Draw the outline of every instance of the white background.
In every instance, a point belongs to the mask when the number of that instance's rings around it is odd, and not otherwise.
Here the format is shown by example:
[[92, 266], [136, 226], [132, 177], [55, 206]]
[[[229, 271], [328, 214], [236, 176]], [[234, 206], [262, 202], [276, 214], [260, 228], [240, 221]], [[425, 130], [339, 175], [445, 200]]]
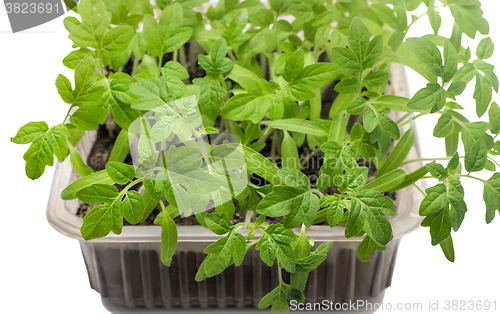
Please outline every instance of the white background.
[[[30, 121], [46, 120], [50, 126], [61, 123], [66, 113], [67, 106], [60, 98], [54, 85], [56, 76], [61, 73], [72, 79], [73, 72], [63, 66], [62, 60], [71, 50], [71, 43], [63, 26], [62, 17], [22, 33], [12, 34], [4, 6], [0, 6], [0, 155], [2, 168], [0, 180], [1, 209], [0, 244], [0, 303], [7, 313], [108, 313], [102, 306], [99, 294], [90, 289], [85, 267], [77, 241], [62, 236], [49, 225], [45, 217], [45, 208], [54, 168], [48, 168], [40, 179], [32, 181], [25, 176], [23, 155], [28, 146], [12, 144], [10, 139], [22, 125]], [[500, 280], [499, 254], [500, 218], [496, 218], [489, 226], [485, 224], [485, 210], [482, 198], [482, 185], [478, 182], [463, 180], [466, 191], [466, 200], [469, 209], [466, 219], [458, 233], [453, 234], [457, 261], [452, 264], [446, 260], [439, 247], [431, 247], [428, 228], [422, 228], [403, 239], [398, 256], [392, 286], [386, 293], [385, 302], [395, 306], [399, 303], [423, 303], [425, 310], [429, 301], [439, 301], [442, 310], [445, 300], [496, 300], [499, 314], [500, 310], [499, 284]], [[444, 140], [432, 138], [432, 129], [436, 121], [435, 117], [421, 118], [417, 123], [424, 157], [445, 157]], [[482, 0], [486, 18], [490, 23], [491, 37], [500, 49], [500, 23], [498, 15], [499, 3], [494, 0]], [[476, 117], [472, 97], [473, 91], [469, 89], [458, 100], [472, 120]], [[426, 18], [422, 18], [413, 28], [410, 36], [417, 36], [432, 32]], [[408, 71], [412, 95], [427, 83], [416, 74]], [[450, 36], [452, 22], [450, 14], [444, 14], [441, 35]], [[500, 53], [496, 52], [490, 62], [500, 67]], [[393, 311], [381, 311], [377, 313], [388, 313]], [[464, 47], [472, 42], [465, 41]]]

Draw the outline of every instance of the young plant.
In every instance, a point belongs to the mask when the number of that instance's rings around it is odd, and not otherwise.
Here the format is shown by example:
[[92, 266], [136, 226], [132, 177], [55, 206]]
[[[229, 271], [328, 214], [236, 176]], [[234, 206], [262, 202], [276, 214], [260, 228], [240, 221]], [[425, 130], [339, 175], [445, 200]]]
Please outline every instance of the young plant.
[[[470, 49], [462, 47], [463, 34], [473, 39], [479, 33], [485, 36], [489, 30], [478, 0], [386, 0], [300, 1], [270, 0], [268, 6], [254, 0], [224, 0], [202, 12], [196, 8], [207, 0], [163, 0], [152, 6], [149, 1], [83, 0], [78, 4], [79, 19], [67, 16], [63, 22], [75, 49], [62, 62], [75, 72], [73, 83], [61, 74], [56, 79], [57, 90], [69, 108], [61, 124], [50, 127], [44, 122], [28, 122], [11, 140], [18, 144], [31, 144], [24, 156], [28, 178], [37, 179], [56, 158], [62, 162], [68, 157], [81, 178], [62, 191], [63, 200], [76, 199], [96, 206], [86, 215], [80, 232], [86, 241], [122, 231], [123, 219], [134, 225], [145, 220], [159, 203], [161, 210], [154, 223], [161, 225], [161, 261], [169, 267], [176, 250], [177, 231], [174, 217], [195, 215], [199, 223], [222, 237], [204, 250], [207, 255], [196, 276], [196, 281], [215, 276], [233, 264], [238, 267], [251, 247], [259, 251], [263, 263], [279, 269], [279, 285], [261, 300], [259, 308], [272, 307], [273, 312], [288, 311], [288, 300], [303, 301], [308, 274], [324, 260], [332, 243], [324, 243], [313, 250], [314, 241], [306, 236], [308, 227], [326, 222], [330, 227], [344, 228], [346, 237], [364, 237], [356, 252], [360, 260], [367, 261], [376, 250], [383, 250], [393, 237], [391, 224], [387, 217], [397, 215], [393, 200], [387, 196], [413, 184], [424, 178], [436, 178], [441, 182], [421, 192], [425, 196], [419, 208], [423, 226], [430, 227], [431, 245], [439, 244], [448, 260], [455, 260], [451, 232], [459, 230], [467, 210], [461, 178], [470, 178], [483, 182], [487, 224], [492, 221], [500, 207], [500, 175], [492, 156], [500, 154], [500, 107], [492, 101], [492, 90], [498, 92], [499, 83], [491, 65], [485, 61], [493, 55], [494, 45], [488, 36], [480, 42], [473, 61]], [[398, 167], [418, 160], [405, 160], [414, 142], [413, 120], [431, 114], [439, 116], [433, 136], [444, 139], [447, 157], [429, 159], [430, 163], [410, 174]], [[95, 172], [87, 166], [75, 147], [84, 133], [104, 124], [111, 126], [114, 122], [121, 128], [104, 171]], [[429, 83], [411, 98], [384, 95], [392, 62], [402, 63], [420, 73]], [[472, 122], [460, 112], [463, 108], [455, 101], [473, 79], [475, 83], [474, 99], [478, 118], [487, 114], [488, 122]], [[435, 34], [407, 39], [409, 29], [427, 15]], [[450, 10], [456, 21], [450, 38], [439, 34], [442, 10]], [[320, 171], [305, 173], [309, 159], [323, 157]], [[244, 222], [230, 223], [237, 205], [246, 215]], [[470, 174], [481, 170], [494, 173], [488, 181]], [[376, 169], [376, 176], [369, 176], [369, 168], [359, 164], [363, 160]], [[283, 269], [291, 274], [290, 283], [285, 283], [280, 275]], [[428, 11], [418, 16], [408, 13], [426, 6]], [[392, 120], [393, 112], [406, 113], [401, 121]], [[133, 164], [124, 163], [129, 151], [135, 156]], [[435, 160], [449, 160], [446, 168]], [[458, 148], [463, 146], [466, 155], [459, 156]]]

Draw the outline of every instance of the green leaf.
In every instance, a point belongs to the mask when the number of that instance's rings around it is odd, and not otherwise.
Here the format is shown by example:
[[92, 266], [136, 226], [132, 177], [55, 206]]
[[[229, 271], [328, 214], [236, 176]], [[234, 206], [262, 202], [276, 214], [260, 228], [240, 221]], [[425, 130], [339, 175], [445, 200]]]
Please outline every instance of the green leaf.
[[123, 215], [127, 221], [131, 224], [135, 224], [139, 223], [144, 215], [145, 207], [145, 203], [143, 198], [138, 192], [131, 190], [126, 193], [123, 200], [122, 199], [121, 208]]
[[440, 211], [436, 214], [428, 217], [425, 219], [429, 218], [431, 239], [432, 239], [431, 244], [434, 246], [440, 243], [450, 236], [451, 230], [451, 226], [449, 212], [448, 208], [444, 208], [444, 209]]
[[376, 109], [381, 109], [386, 107], [389, 108], [394, 111], [410, 112], [413, 111], [409, 108], [407, 106], [409, 99], [405, 97], [396, 96], [392, 95], [384, 95], [374, 99], [369, 100]]
[[477, 74], [476, 79], [476, 84], [474, 93], [473, 97], [476, 101], [476, 112], [479, 118], [487, 111], [491, 101], [492, 97], [492, 90], [490, 82], [481, 74]]
[[366, 221], [366, 217], [361, 209], [361, 202], [355, 201], [351, 201], [351, 206], [349, 212], [349, 216], [346, 224], [345, 235], [347, 238], [352, 237], [360, 236]]
[[[113, 200], [117, 197], [119, 193], [116, 187], [112, 185], [104, 184], [98, 184], [96, 183], [78, 190], [75, 194], [80, 200], [88, 204], [96, 204], [105, 203]], [[85, 177], [88, 178], [89, 176]]]
[[148, 14], [144, 18], [144, 26], [143, 35], [146, 40], [146, 48], [148, 52], [157, 57], [161, 57], [166, 53], [172, 52], [176, 50], [181, 46], [188, 41], [192, 34], [192, 29], [188, 27], [182, 27], [183, 21], [183, 13], [181, 5], [178, 2], [164, 8], [160, 16], [159, 23], [157, 23], [154, 17]]
[[307, 226], [311, 225], [314, 219], [316, 212], [319, 208], [319, 199], [308, 190], [301, 187], [283, 186], [275, 186], [272, 192], [265, 196], [255, 210], [259, 213], [271, 217], [278, 217], [288, 215], [285, 220], [285, 226], [288, 228], [293, 228], [303, 223]]
[[488, 180], [482, 182], [484, 183], [483, 198], [486, 208], [486, 221], [488, 224], [494, 219], [495, 215], [495, 210], [498, 210], [500, 213], [500, 173], [496, 173]]
[[305, 67], [303, 71], [301, 81], [310, 87], [314, 88], [318, 88], [322, 87], [331, 81], [340, 74], [339, 68], [335, 65], [331, 63], [315, 63], [317, 64], [312, 64]]
[[370, 7], [375, 13], [380, 20], [389, 26], [393, 28], [396, 28], [396, 17], [393, 10], [390, 8], [382, 4], [372, 4]]
[[298, 50], [290, 55], [287, 59], [285, 65], [284, 71], [282, 75], [284, 79], [288, 82], [292, 82], [300, 79], [303, 77], [304, 67], [304, 50]]
[[265, 234], [263, 234], [256, 246], [256, 250], [260, 251], [260, 256], [263, 262], [270, 267], [272, 267], [274, 263], [276, 255], [276, 244], [270, 238], [266, 232]]
[[488, 110], [489, 120], [489, 124], [491, 125], [491, 129], [490, 129], [493, 134], [497, 134], [500, 133], [500, 108], [496, 102], [493, 102], [490, 107], [489, 112]]
[[61, 124], [50, 128], [47, 134], [51, 143], [53, 152], [54, 154], [60, 162], [64, 161], [68, 154], [67, 135], [68, 133], [66, 127]]
[[[169, 113], [174, 113], [178, 111], [172, 107], [174, 100], [182, 97], [186, 91], [184, 84], [178, 78], [174, 77], [168, 79], [164, 77], [159, 78], [151, 78], [143, 79], [135, 83], [130, 86], [130, 91], [141, 97], [132, 103], [132, 108], [139, 110], [152, 110], [158, 107], [164, 107], [161, 109], [170, 110]], [[182, 88], [178, 90], [175, 89], [175, 82], [182, 84]]]
[[81, 16], [82, 22], [78, 21], [75, 17], [66, 17], [64, 20], [64, 26], [69, 32], [69, 38], [73, 41], [75, 46], [84, 48], [91, 47], [99, 50], [99, 43], [111, 22], [111, 13], [108, 13], [104, 4], [100, 1], [91, 0], [78, 5], [78, 12]]
[[464, 219], [465, 214], [467, 210], [467, 206], [465, 202], [462, 194], [456, 191], [451, 191], [448, 195], [448, 200], [451, 206], [450, 208], [450, 212], [451, 224], [454, 231], [458, 231]]
[[70, 160], [73, 166], [79, 175], [83, 177], [93, 174], [94, 172], [91, 168], [86, 165], [82, 159], [78, 151], [71, 145], [68, 146], [70, 153]]
[[90, 50], [85, 48], [81, 48], [73, 51], [66, 56], [63, 60], [63, 64], [67, 67], [71, 69], [75, 69], [75, 68], [88, 54], [92, 54], [94, 52]]
[[463, 81], [454, 81], [450, 86], [447, 91], [448, 95], [452, 97], [458, 96], [462, 94], [465, 89], [467, 85], [467, 83]]
[[314, 97], [315, 95], [314, 91], [309, 88], [306, 84], [299, 81], [299, 82], [292, 83], [288, 85], [285, 91], [287, 92], [287, 96], [297, 101], [305, 101], [310, 99]]
[[122, 129], [116, 139], [109, 157], [108, 159], [108, 163], [111, 162], [121, 162], [125, 161], [126, 158], [129, 153], [130, 149], [128, 141], [128, 131], [123, 129]]
[[445, 91], [439, 84], [435, 83], [429, 83], [426, 87], [417, 92], [413, 97], [408, 103], [408, 107], [411, 109], [422, 110], [428, 110], [436, 106], [441, 109], [445, 105], [446, 97]]
[[339, 93], [344, 94], [352, 94], [356, 93], [360, 91], [361, 87], [357, 79], [353, 78], [351, 79], [347, 79], [343, 80], [336, 84], [334, 90]]
[[476, 51], [476, 55], [479, 59], [484, 60], [491, 58], [493, 54], [494, 50], [494, 44], [490, 37], [489, 37], [482, 39], [478, 46]]
[[397, 125], [393, 120], [386, 116], [387, 110], [384, 109], [380, 110], [370, 110], [364, 115], [363, 120], [366, 132], [371, 133], [370, 138], [371, 143], [378, 143], [379, 152], [383, 155], [388, 151], [391, 145], [391, 138], [396, 140], [400, 138], [400, 133], [399, 129]]
[[129, 165], [119, 162], [106, 162], [106, 170], [109, 176], [115, 183], [120, 184], [125, 184], [132, 180], [136, 177], [136, 173], [134, 167], [134, 166]]
[[391, 152], [383, 164], [379, 169], [377, 175], [377, 179], [384, 175], [399, 167], [404, 160], [406, 158], [414, 143], [414, 130], [412, 126], [400, 139], [395, 147]]
[[438, 11], [429, 11], [428, 13], [428, 17], [432, 28], [435, 34], [437, 35], [441, 26], [442, 20], [440, 15]]
[[440, 241], [440, 246], [443, 252], [446, 257], [450, 262], [454, 262], [455, 258], [455, 254], [454, 250], [453, 241], [451, 235], [450, 236], [441, 242]]
[[73, 92], [71, 83], [68, 78], [61, 74], [59, 74], [56, 79], [55, 85], [56, 85], [58, 92], [60, 95], [63, 101], [69, 104], [73, 102], [74, 101], [73, 96]]
[[432, 176], [440, 181], [443, 181], [448, 175], [448, 173], [444, 167], [440, 164], [439, 164], [435, 161], [432, 162], [425, 165], [425, 166], [429, 172]]
[[174, 76], [182, 80], [188, 79], [189, 78], [189, 74], [185, 68], [178, 62], [174, 61], [169, 61], [161, 68], [162, 75], [167, 76]]
[[485, 142], [483, 138], [477, 140], [472, 147], [471, 151], [467, 152], [465, 155], [465, 159], [464, 164], [466, 171], [471, 172], [477, 172], [483, 170], [486, 165], [487, 157], [487, 147]]
[[242, 263], [245, 252], [245, 238], [240, 234], [233, 231], [225, 237], [219, 240], [205, 249], [205, 251], [208, 255], [205, 263], [204, 270], [207, 276], [210, 277], [214, 276], [220, 273], [229, 266], [232, 258], [236, 266], [238, 266]]
[[104, 52], [112, 56], [115, 56], [120, 54], [129, 46], [131, 41], [134, 36], [135, 32], [133, 27], [128, 25], [120, 25], [113, 28], [103, 36], [102, 41], [102, 48]]
[[418, 58], [422, 62], [427, 65], [427, 70], [433, 74], [437, 76], [443, 76], [443, 70], [442, 57], [440, 52], [436, 45], [428, 39], [424, 38], [408, 38], [406, 42], [407, 42], [410, 49]]
[[354, 53], [359, 63], [362, 63], [366, 55], [366, 53], [370, 40], [371, 35], [369, 30], [363, 22], [359, 17], [354, 17], [351, 23], [348, 41], [349, 41], [349, 47]]
[[358, 73], [361, 68], [360, 64], [354, 52], [346, 48], [340, 47], [334, 47], [332, 50], [333, 60], [339, 67], [345, 70], [350, 73]]
[[328, 130], [321, 124], [317, 122], [307, 120], [299, 119], [284, 119], [280, 120], [270, 121], [265, 121], [265, 124], [269, 127], [276, 129], [279, 129], [294, 132], [302, 133], [317, 136], [328, 136]]
[[114, 183], [108, 174], [106, 170], [103, 170], [86, 176], [74, 182], [68, 186], [62, 191], [61, 196], [62, 200], [69, 200], [77, 198], [76, 192], [87, 187], [89, 187], [94, 184], [100, 184], [109, 185]]
[[434, 136], [440, 138], [446, 137], [450, 135], [455, 129], [455, 123], [451, 114], [449, 113], [445, 113], [439, 118], [438, 122], [434, 128], [433, 133]]
[[426, 196], [420, 205], [419, 212], [420, 216], [427, 216], [435, 213], [439, 211], [448, 206], [448, 198], [446, 192], [446, 186], [443, 184], [439, 184], [426, 190]]
[[327, 219], [329, 226], [333, 228], [336, 225], [340, 222], [344, 215], [344, 209], [345, 209], [347, 205], [346, 204], [337, 194], [330, 202], [328, 207], [327, 208]]
[[49, 130], [48, 125], [44, 120], [39, 122], [30, 122], [26, 124], [20, 128], [15, 136], [11, 138], [11, 142], [18, 144], [26, 144], [37, 141], [41, 137]]
[[364, 54], [364, 58], [362, 61], [361, 66], [364, 68], [370, 68], [374, 66], [379, 59], [383, 51], [383, 39], [382, 35], [376, 35], [370, 42], [365, 53]]
[[455, 48], [452, 44], [448, 39], [444, 39], [444, 51], [443, 53], [445, 62], [444, 66], [443, 75], [443, 82], [447, 82], [451, 81], [457, 72], [458, 62], [458, 54]]
[[374, 252], [380, 247], [369, 237], [367, 235], [359, 245], [356, 252], [357, 256], [358, 257], [360, 261], [365, 262], [369, 261]]
[[400, 185], [395, 188], [388, 191], [386, 192], [392, 192], [403, 189], [404, 188], [416, 182], [427, 174], [428, 172], [427, 168], [424, 166], [413, 172], [407, 175], [405, 179]]
[[282, 132], [284, 135], [281, 147], [282, 163], [283, 168], [291, 168], [295, 169], [300, 170], [300, 161], [298, 153], [298, 149], [295, 143], [292, 138], [287, 131]]
[[248, 173], [253, 173], [263, 178], [272, 183], [275, 181], [275, 177], [277, 177], [277, 173], [279, 169], [268, 159], [259, 153], [248, 147], [243, 144], [243, 149], [245, 157], [246, 165]]
[[370, 237], [380, 246], [386, 245], [392, 238], [392, 228], [390, 222], [382, 215], [395, 215], [396, 213], [395, 205], [391, 199], [375, 191], [367, 190], [362, 190], [350, 203], [355, 207], [360, 206], [365, 217]]
[[367, 76], [363, 79], [363, 85], [370, 90], [372, 90], [385, 84], [386, 84], [389, 78], [389, 73], [385, 71], [375, 71], [377, 72], [370, 71]]
[[480, 8], [480, 6], [466, 5], [467, 6], [457, 5], [450, 6], [450, 10], [454, 18], [456, 23], [459, 25], [461, 30], [470, 38], [474, 39], [478, 30], [483, 34], [488, 34], [489, 28], [487, 21], [482, 17], [483, 12]]
[[234, 96], [229, 99], [222, 110], [221, 115], [228, 119], [235, 120], [249, 120], [256, 124], [262, 121], [272, 104], [277, 101], [277, 96], [267, 95], [257, 96], [247, 93]]
[[[349, 103], [349, 104], [346, 109], [348, 113], [355, 115], [357, 115], [361, 114], [366, 110], [367, 106], [366, 101], [365, 99], [361, 97], [358, 97]], [[342, 118], [344, 119], [343, 115]]]
[[53, 161], [54, 147], [51, 141], [51, 132], [46, 132], [36, 139], [30, 146], [23, 156], [23, 158], [26, 162], [25, 170], [27, 175], [30, 179], [34, 180], [38, 178], [42, 175], [44, 171], [46, 166], [53, 166]]
[[467, 83], [471, 81], [475, 76], [477, 73], [477, 71], [474, 65], [469, 63], [466, 63], [458, 70], [453, 80], [456, 82], [459, 81], [463, 81]]
[[406, 171], [399, 169], [395, 169], [382, 175], [377, 177], [376, 179], [365, 185], [364, 189], [369, 190], [373, 190], [379, 192], [385, 192], [397, 187], [404, 181], [407, 175]]
[[168, 213], [164, 208], [163, 211], [163, 219], [161, 223], [161, 230], [162, 228], [161, 237], [161, 259], [162, 263], [168, 267], [171, 265], [172, 259], [174, 255], [176, 250], [178, 237], [176, 225]]
[[272, 313], [284, 312], [288, 312], [289, 310], [288, 300], [294, 300], [300, 303], [304, 302], [304, 298], [303, 294], [299, 290], [288, 285], [283, 283], [279, 283], [281, 284], [276, 288], [264, 296], [261, 300], [258, 305], [259, 309], [263, 309], [272, 306]]
[[102, 237], [108, 235], [112, 228], [115, 219], [115, 215], [113, 207], [108, 204], [102, 204], [104, 205], [99, 205], [91, 209], [89, 213], [84, 217], [82, 226], [80, 230], [82, 236], [85, 240], [89, 240]]
[[213, 77], [217, 77], [221, 74], [227, 74], [232, 70], [233, 66], [233, 62], [226, 57], [227, 49], [227, 44], [225, 39], [219, 39], [211, 46], [210, 53], [210, 57], [203, 55], [199, 55], [198, 59], [200, 64], [207, 72], [207, 74]]
[[73, 91], [73, 105], [82, 108], [89, 108], [97, 105], [101, 103], [101, 97], [104, 91], [104, 87], [97, 84], [96, 82], [98, 75], [95, 69], [95, 62], [93, 57], [89, 54], [75, 67], [75, 88]]
[[229, 220], [225, 215], [225, 214], [220, 215], [216, 213], [211, 213], [205, 216], [205, 222], [208, 228], [215, 233], [219, 235], [221, 235], [225, 234], [231, 230], [231, 225]]

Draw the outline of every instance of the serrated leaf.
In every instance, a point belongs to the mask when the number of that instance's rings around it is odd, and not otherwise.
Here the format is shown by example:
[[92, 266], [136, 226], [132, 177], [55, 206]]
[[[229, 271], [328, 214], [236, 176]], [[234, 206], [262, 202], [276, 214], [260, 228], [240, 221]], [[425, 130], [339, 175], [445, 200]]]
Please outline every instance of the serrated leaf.
[[433, 133], [434, 136], [440, 138], [446, 137], [450, 135], [455, 129], [455, 123], [451, 114], [447, 113], [445, 113], [439, 118], [438, 122], [434, 128]]
[[175, 223], [170, 216], [166, 210], [163, 210], [163, 218], [161, 224], [161, 230], [162, 228], [161, 237], [161, 259], [162, 263], [168, 267], [171, 265], [172, 259], [174, 255], [176, 250], [178, 237], [177, 230]]
[[307, 120], [299, 119], [283, 119], [279, 120], [271, 121], [266, 121], [266, 125], [272, 128], [301, 133], [317, 136], [328, 136], [328, 132], [325, 127], [321, 124], [317, 122]]
[[482, 39], [477, 48], [476, 53], [477, 57], [482, 60], [485, 60], [491, 58], [493, 54], [494, 50], [494, 44], [490, 37], [489, 37]]
[[408, 38], [407, 40], [408, 46], [413, 53], [417, 56], [419, 60], [426, 64], [428, 71], [437, 76], [443, 76], [443, 62], [441, 54], [439, 50], [436, 45], [428, 39], [424, 38]]
[[109, 202], [113, 200], [117, 197], [119, 193], [116, 187], [112, 185], [96, 183], [78, 190], [75, 194], [80, 200], [88, 204], [96, 204], [105, 203]]
[[467, 152], [465, 155], [465, 159], [464, 164], [466, 171], [471, 172], [477, 172], [483, 170], [486, 165], [487, 157], [487, 147], [485, 142], [483, 138], [477, 140], [472, 147], [471, 151]]
[[134, 36], [135, 32], [133, 27], [128, 25], [120, 25], [113, 28], [104, 35], [102, 39], [102, 50], [106, 53], [112, 56], [115, 56], [120, 54], [128, 47]]
[[134, 167], [134, 166], [129, 165], [119, 162], [109, 162], [109, 160], [106, 164], [106, 170], [109, 176], [115, 183], [120, 184], [125, 184], [132, 180], [136, 177], [136, 173]]
[[128, 222], [132, 224], [136, 224], [139, 223], [144, 215], [145, 208], [145, 204], [144, 200], [141, 195], [137, 192], [132, 190], [127, 192], [124, 197], [121, 204], [121, 208], [123, 215]]
[[15, 136], [11, 138], [11, 142], [18, 144], [27, 144], [35, 141], [46, 133], [49, 129], [47, 124], [44, 120], [39, 122], [30, 122], [26, 124], [20, 128]]
[[487, 111], [491, 101], [492, 97], [492, 90], [490, 82], [482, 75], [478, 74], [476, 77], [476, 84], [474, 93], [473, 97], [476, 101], [476, 112], [479, 118]]
[[419, 211], [420, 216], [427, 216], [439, 211], [448, 206], [448, 200], [446, 192], [446, 188], [444, 184], [439, 184], [435, 186], [427, 189], [426, 190], [426, 196], [423, 200], [420, 206]]

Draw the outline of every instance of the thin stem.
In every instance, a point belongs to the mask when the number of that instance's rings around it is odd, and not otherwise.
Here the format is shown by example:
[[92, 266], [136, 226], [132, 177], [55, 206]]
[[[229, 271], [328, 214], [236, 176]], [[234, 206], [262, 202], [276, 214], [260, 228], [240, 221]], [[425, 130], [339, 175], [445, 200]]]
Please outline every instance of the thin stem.
[[266, 73], [267, 71], [267, 62], [266, 57], [263, 52], [262, 54], [261, 52], [260, 57], [260, 67], [264, 78], [267, 79]]
[[275, 131], [273, 134], [271, 150], [271, 154], [272, 162], [276, 165], [277, 165], [276, 160], [276, 152], [278, 137], [278, 133]]
[[407, 118], [413, 113], [411, 112], [408, 113], [396, 122], [396, 124], [399, 124]]
[[181, 63], [184, 68], [186, 68], [187, 63], [186, 58], [184, 45], [182, 46], [181, 46], [179, 50], [180, 58]]
[[162, 64], [163, 56], [162, 54], [159, 58], [158, 69], [157, 77], [159, 78], [161, 74]]
[[138, 65], [139, 59], [136, 57], [134, 57], [134, 59], [133, 68], [131, 73], [131, 77], [134, 77], [136, 69]]
[[173, 53], [173, 61], [177, 62], [178, 60], [178, 56], [179, 50], [175, 50]]
[[228, 54], [231, 60], [235, 63], [237, 62], [237, 60], [235, 56], [233, 51], [231, 50], [229, 50]]
[[461, 177], [470, 178], [481, 182], [486, 184], [487, 182], [487, 180], [484, 180], [480, 178], [473, 176], [472, 176], [468, 174], [469, 175], [454, 175], [454, 177]]
[[315, 156], [314, 155], [320, 151], [321, 151], [320, 148], [316, 147], [312, 152], [308, 154], [306, 158], [302, 160], [300, 165], [302, 169], [303, 168], [304, 168], [311, 158]]
[[429, 114], [431, 112], [429, 111], [425, 111], [409, 119], [402, 123], [398, 124], [398, 128], [400, 128], [410, 122], [418, 118]]
[[400, 165], [402, 166], [411, 163], [415, 162], [428, 161], [434, 161], [443, 160], [441, 161], [451, 160], [452, 157], [445, 157], [441, 158], [422, 158], [410, 160], [405, 162]]
[[413, 183], [413, 186], [419, 190], [424, 196], [424, 197], [428, 195], [415, 183]]

